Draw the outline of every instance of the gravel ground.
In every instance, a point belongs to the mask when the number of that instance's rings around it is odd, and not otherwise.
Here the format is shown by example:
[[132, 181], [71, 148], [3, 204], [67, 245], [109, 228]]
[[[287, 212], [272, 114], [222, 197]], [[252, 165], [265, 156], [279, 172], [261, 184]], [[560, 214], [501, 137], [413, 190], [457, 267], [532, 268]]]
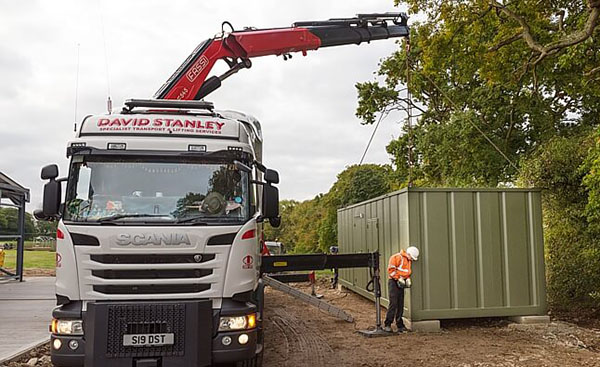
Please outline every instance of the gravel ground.
[[[31, 277], [50, 276], [55, 276], [55, 269], [51, 269], [31, 268], [25, 268], [23, 272], [24, 277]], [[5, 269], [14, 273], [17, 271], [14, 269]]]
[[[348, 323], [334, 318], [281, 292], [268, 288], [266, 295], [265, 325], [266, 331], [265, 367], [313, 367], [333, 365], [338, 366], [386, 366], [511, 367], [551, 367], [600, 366], [600, 329], [585, 328], [569, 323], [556, 321], [549, 324], [531, 325], [512, 324], [500, 319], [461, 320], [444, 323], [441, 332], [432, 334], [410, 333], [375, 339], [366, 339], [357, 334], [357, 330], [366, 329], [375, 325], [374, 304], [348, 291], [330, 290], [323, 281], [316, 292], [324, 295], [324, 299], [354, 315], [355, 323]], [[23, 367], [28, 366], [51, 367], [48, 356], [48, 346], [44, 346], [15, 361], [0, 367]], [[309, 291], [305, 285], [297, 285], [304, 290]]]
[[49, 344], [47, 344], [22, 356], [15, 361], [0, 365], [0, 367], [27, 367], [31, 366], [42, 367], [52, 367], [50, 360]]

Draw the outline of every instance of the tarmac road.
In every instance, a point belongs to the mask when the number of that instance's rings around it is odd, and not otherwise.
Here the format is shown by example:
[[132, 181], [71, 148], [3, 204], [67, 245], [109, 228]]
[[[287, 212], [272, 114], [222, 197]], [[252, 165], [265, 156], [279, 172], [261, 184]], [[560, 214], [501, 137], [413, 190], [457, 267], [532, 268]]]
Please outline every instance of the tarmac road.
[[50, 339], [48, 327], [51, 320], [51, 313], [56, 304], [54, 283], [55, 277], [27, 277], [24, 282], [9, 281], [0, 283], [0, 361], [11, 357], [16, 353]]

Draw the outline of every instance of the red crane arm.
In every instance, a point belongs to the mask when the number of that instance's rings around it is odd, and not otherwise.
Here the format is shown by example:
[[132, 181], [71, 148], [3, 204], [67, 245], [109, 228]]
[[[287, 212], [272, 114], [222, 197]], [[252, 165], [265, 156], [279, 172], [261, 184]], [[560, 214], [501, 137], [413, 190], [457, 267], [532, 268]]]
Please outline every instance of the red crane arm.
[[[349, 44], [358, 44], [374, 40], [408, 36], [407, 16], [403, 13], [385, 13], [381, 14], [360, 14], [354, 18], [346, 18], [312, 22], [298, 22], [287, 28], [261, 29], [250, 29], [235, 31], [223, 36], [207, 40], [200, 44], [153, 97], [159, 99], [173, 99], [186, 100], [201, 99], [219, 87], [223, 80], [242, 69], [251, 67], [250, 58], [271, 55], [284, 55], [284, 60], [291, 52], [301, 52], [305, 55], [308, 50], [315, 50], [319, 48]], [[231, 69], [222, 75], [207, 78], [210, 71], [218, 60], [225, 60]]]

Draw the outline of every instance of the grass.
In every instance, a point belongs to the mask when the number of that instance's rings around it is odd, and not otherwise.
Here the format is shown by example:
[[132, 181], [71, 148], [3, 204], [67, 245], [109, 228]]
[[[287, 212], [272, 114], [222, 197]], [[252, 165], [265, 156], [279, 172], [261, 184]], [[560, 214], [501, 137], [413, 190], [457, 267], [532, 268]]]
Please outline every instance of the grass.
[[[46, 241], [42, 242], [30, 241], [25, 241], [24, 246], [25, 246], [25, 250], [32, 248], [50, 248], [55, 249], [56, 243], [55, 241]], [[2, 245], [7, 244], [12, 244], [14, 249], [18, 246], [16, 241], [11, 241], [1, 240], [0, 243], [0, 248], [2, 248]]]
[[[38, 269], [55, 269], [55, 252], [47, 251], [24, 251], [24, 268], [27, 269], [37, 268]], [[5, 250], [5, 259], [3, 268], [10, 269], [16, 269], [16, 250]]]
[[329, 269], [324, 269], [326, 270], [319, 270], [315, 271], [318, 278], [319, 277], [332, 277], [334, 273], [333, 270]]

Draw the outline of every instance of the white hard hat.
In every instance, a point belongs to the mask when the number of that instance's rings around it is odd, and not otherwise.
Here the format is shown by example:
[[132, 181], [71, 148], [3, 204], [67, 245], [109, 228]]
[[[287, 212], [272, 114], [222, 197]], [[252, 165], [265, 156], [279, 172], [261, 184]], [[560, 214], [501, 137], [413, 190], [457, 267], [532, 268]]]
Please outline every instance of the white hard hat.
[[417, 261], [419, 256], [419, 249], [413, 246], [409, 246], [406, 251], [413, 261]]

